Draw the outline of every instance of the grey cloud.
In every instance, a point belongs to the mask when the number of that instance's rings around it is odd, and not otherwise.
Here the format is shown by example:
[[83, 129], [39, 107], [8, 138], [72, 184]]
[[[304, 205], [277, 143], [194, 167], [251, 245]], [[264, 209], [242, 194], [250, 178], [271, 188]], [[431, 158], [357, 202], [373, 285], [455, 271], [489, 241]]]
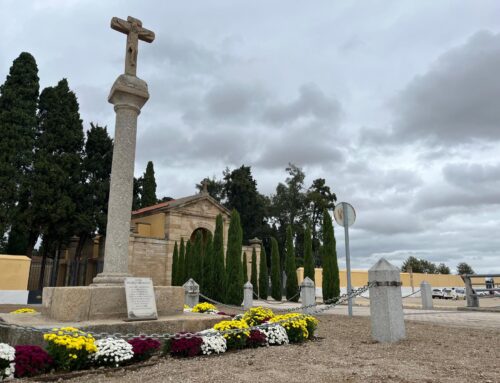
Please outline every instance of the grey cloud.
[[439, 57], [430, 70], [424, 75], [416, 77], [408, 86], [399, 93], [393, 103], [393, 108], [395, 115], [394, 127], [397, 141], [410, 142], [417, 140], [426, 140], [433, 144], [458, 144], [474, 142], [474, 140], [500, 140], [500, 131], [498, 123], [500, 119], [500, 109], [497, 104], [500, 97], [500, 88], [498, 80], [498, 64], [500, 60], [500, 35], [483, 31], [475, 34], [463, 45], [453, 49]]
[[[489, 165], [477, 163], [457, 163], [446, 165], [443, 169], [443, 174], [446, 180], [453, 185], [462, 188], [466, 188], [476, 193], [478, 188], [483, 188], [494, 187], [498, 192], [500, 185], [500, 164], [493, 165]], [[500, 202], [500, 194], [499, 196], [499, 204]]]

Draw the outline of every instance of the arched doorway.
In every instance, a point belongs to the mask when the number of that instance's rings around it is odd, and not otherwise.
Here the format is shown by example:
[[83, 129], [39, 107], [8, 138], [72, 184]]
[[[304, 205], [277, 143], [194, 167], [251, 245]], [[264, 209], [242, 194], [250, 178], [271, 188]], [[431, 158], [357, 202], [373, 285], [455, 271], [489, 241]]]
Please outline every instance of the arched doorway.
[[191, 244], [194, 244], [196, 237], [198, 232], [201, 232], [203, 239], [203, 244], [206, 244], [207, 239], [210, 232], [208, 229], [200, 227], [194, 230], [190, 237], [190, 240]]

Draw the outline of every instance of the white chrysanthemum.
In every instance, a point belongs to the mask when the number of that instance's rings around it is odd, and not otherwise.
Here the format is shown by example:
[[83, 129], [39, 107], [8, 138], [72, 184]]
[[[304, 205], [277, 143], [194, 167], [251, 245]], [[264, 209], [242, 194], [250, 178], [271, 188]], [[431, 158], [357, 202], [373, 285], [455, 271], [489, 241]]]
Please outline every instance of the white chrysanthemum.
[[94, 342], [97, 348], [97, 352], [93, 353], [88, 357], [98, 364], [112, 364], [117, 367], [127, 361], [133, 358], [134, 354], [133, 352], [133, 348], [131, 344], [122, 339], [110, 338], [103, 338], [105, 339], [100, 339]]
[[[227, 343], [225, 338], [219, 333], [213, 329], [209, 329], [201, 332], [203, 342], [201, 345], [201, 350], [203, 355], [209, 355], [214, 353], [218, 354], [226, 352], [227, 348]], [[203, 334], [207, 334], [209, 336], [203, 336]]]
[[266, 335], [268, 344], [271, 345], [277, 345], [288, 344], [289, 340], [287, 334], [286, 329], [282, 326], [278, 324], [272, 324], [274, 325], [262, 327], [261, 331]]
[[4, 368], [0, 368], [0, 380], [13, 378], [15, 370], [15, 364], [13, 363], [15, 358], [15, 349], [9, 345], [4, 343], [0, 343], [0, 361], [2, 365], [5, 365], [5, 362], [7, 362], [8, 366]]

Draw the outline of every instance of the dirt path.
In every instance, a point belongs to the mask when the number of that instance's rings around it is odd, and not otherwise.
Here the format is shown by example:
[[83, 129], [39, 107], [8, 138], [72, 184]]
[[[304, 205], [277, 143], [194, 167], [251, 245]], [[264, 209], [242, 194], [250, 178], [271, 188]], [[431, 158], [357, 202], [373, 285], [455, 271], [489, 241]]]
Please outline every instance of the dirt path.
[[317, 335], [323, 339], [304, 344], [245, 350], [214, 357], [200, 357], [189, 359], [160, 358], [157, 364], [134, 371], [117, 370], [99, 375], [88, 375], [74, 379], [68, 382], [146, 382], [150, 383], [161, 382], [236, 382], [267, 383], [288, 382], [292, 383], [351, 382], [481, 382], [489, 383], [500, 382], [500, 329], [479, 329], [447, 327], [410, 321], [406, 321], [408, 338], [404, 341], [391, 345], [371, 343], [369, 317], [350, 318], [340, 315], [326, 315], [321, 317]]

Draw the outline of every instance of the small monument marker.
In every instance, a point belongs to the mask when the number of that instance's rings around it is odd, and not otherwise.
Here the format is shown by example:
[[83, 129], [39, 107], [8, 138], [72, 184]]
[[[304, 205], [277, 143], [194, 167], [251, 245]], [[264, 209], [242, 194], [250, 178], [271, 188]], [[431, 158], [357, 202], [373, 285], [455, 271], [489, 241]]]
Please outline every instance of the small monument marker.
[[125, 288], [127, 308], [128, 318], [130, 320], [154, 320], [158, 319], [155, 297], [152, 280], [151, 278], [134, 278], [130, 277], [125, 279]]

